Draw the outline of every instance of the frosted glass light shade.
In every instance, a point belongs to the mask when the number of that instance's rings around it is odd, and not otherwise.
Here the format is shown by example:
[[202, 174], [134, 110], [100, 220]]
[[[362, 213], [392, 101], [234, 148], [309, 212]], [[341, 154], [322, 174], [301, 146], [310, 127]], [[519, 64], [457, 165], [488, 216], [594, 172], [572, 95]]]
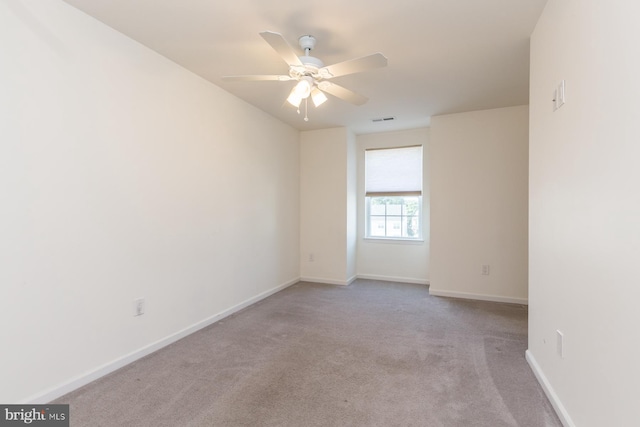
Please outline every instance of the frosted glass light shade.
[[296, 107], [299, 107], [301, 102], [303, 98], [299, 96], [296, 92], [294, 87], [291, 92], [287, 99], [288, 102], [292, 105]]
[[327, 101], [327, 98], [325, 94], [317, 88], [315, 88], [311, 91], [311, 95], [313, 103], [314, 103], [315, 107], [317, 107], [323, 104], [323, 103]]
[[308, 97], [311, 91], [312, 81], [313, 80], [309, 77], [303, 77], [296, 85], [294, 88], [295, 93], [301, 98], [304, 99]]

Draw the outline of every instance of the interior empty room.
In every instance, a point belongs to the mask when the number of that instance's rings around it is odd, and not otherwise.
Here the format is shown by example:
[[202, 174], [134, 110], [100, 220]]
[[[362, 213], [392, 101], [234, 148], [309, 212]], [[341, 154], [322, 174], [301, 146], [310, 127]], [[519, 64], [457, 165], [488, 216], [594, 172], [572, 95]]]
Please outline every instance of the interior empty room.
[[70, 425], [225, 425], [636, 426], [640, 418], [637, 385], [640, 380], [636, 265], [640, 255], [640, 157], [639, 4], [628, 0], [428, 1], [406, 0], [387, 5], [358, 1], [191, 1], [0, 0], [0, 405], [70, 404]]

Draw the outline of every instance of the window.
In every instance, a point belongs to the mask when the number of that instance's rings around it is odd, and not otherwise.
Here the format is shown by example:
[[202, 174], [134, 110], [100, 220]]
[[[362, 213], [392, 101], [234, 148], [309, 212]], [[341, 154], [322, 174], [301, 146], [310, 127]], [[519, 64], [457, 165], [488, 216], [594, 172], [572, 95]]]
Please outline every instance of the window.
[[383, 197], [371, 197], [367, 198], [368, 204], [369, 233], [367, 237], [373, 237], [414, 238], [420, 238], [419, 210], [420, 202], [420, 197]]
[[371, 238], [414, 239], [421, 239], [422, 171], [422, 146], [417, 146], [398, 148], [365, 150], [365, 157], [366, 237]]

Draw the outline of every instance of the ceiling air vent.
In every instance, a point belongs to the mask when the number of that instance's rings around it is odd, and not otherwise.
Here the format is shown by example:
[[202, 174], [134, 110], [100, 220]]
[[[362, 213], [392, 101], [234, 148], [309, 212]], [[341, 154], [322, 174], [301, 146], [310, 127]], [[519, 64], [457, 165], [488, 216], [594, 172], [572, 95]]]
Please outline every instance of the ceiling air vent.
[[383, 117], [385, 118], [380, 118], [372, 119], [372, 122], [376, 123], [377, 122], [384, 122], [391, 121], [395, 120], [395, 117]]

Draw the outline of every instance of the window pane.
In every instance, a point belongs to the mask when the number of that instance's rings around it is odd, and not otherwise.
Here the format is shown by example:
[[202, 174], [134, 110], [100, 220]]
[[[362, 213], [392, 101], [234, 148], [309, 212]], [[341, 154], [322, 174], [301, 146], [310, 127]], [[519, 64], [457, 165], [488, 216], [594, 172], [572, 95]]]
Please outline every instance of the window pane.
[[403, 236], [408, 237], [412, 237], [416, 238], [420, 236], [419, 228], [418, 217], [412, 216], [414, 217], [403, 217]]
[[387, 207], [387, 215], [398, 215], [398, 216], [402, 215], [402, 205], [400, 204], [388, 204]]
[[387, 237], [402, 237], [402, 221], [401, 217], [387, 217]]
[[377, 237], [385, 237], [386, 233], [385, 220], [385, 216], [370, 216], [370, 236]]
[[411, 216], [412, 215], [417, 215], [419, 211], [418, 212], [419, 206], [419, 198], [417, 197], [405, 197], [404, 200], [403, 211], [403, 215]]
[[[370, 208], [370, 214], [373, 215], [385, 215], [385, 205], [382, 201], [382, 203], [378, 200], [372, 200]], [[379, 198], [375, 198], [373, 199], [377, 199]]]

